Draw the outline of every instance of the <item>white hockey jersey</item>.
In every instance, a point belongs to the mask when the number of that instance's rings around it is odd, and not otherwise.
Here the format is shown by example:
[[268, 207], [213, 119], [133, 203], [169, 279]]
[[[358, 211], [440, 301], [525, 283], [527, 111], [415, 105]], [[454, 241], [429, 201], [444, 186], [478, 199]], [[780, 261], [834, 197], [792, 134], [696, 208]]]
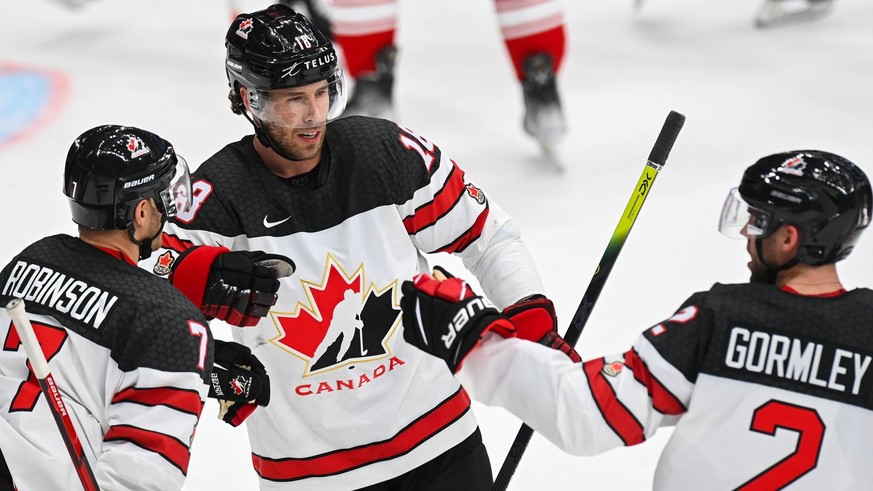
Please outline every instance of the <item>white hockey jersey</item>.
[[[40, 240], [24, 250], [0, 273], [0, 302], [4, 305], [14, 297], [23, 298], [40, 345], [101, 490], [180, 490], [186, 475], [193, 436], [208, 390], [206, 383], [212, 364], [212, 340], [205, 318], [179, 291], [111, 251], [101, 250], [70, 236], [59, 235]], [[0, 310], [0, 430], [0, 447], [19, 491], [83, 489], [49, 407], [28, 364], [26, 353], [5, 309]]]
[[654, 479], [654, 490], [873, 490], [873, 446], [873, 328], [873, 291], [860, 289], [828, 298], [799, 296], [771, 285], [746, 284], [742, 285], [715, 285], [709, 292], [694, 294], [673, 317], [647, 330], [627, 353], [574, 364], [562, 353], [531, 342], [490, 334], [467, 358], [457, 375], [474, 400], [506, 408], [562, 449], [577, 455], [593, 455], [618, 446], [641, 444], [661, 426], [676, 426], [660, 459]]
[[316, 173], [283, 180], [268, 171], [254, 150], [251, 136], [229, 145], [199, 167], [194, 174], [194, 206], [166, 228], [165, 246], [156, 263], [140, 264], [164, 275], [176, 255], [192, 245], [219, 245], [235, 250], [258, 250], [286, 255], [295, 261], [298, 271], [283, 280], [275, 307], [255, 328], [234, 328], [233, 339], [248, 346], [265, 365], [271, 380], [271, 402], [246, 420], [261, 489], [349, 490], [381, 482], [411, 471], [457, 445], [477, 428], [468, 397], [443, 364], [403, 341], [399, 303], [401, 282], [428, 268], [422, 253], [447, 252], [460, 256], [496, 303], [506, 305], [542, 290], [540, 280], [512, 222], [437, 146], [415, 133], [387, 121], [353, 116], [328, 124], [325, 152]]

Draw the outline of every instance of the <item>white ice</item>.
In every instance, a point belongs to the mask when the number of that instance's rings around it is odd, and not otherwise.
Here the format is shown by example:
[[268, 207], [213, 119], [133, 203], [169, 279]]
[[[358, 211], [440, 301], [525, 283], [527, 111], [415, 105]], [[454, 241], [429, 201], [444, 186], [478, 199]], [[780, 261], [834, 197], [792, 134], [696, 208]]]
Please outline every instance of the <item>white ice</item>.
[[[556, 302], [563, 326], [569, 322], [639, 176], [658, 131], [670, 109], [686, 114], [687, 122], [642, 211], [578, 345], [585, 358], [624, 350], [640, 331], [666, 317], [692, 292], [707, 289], [715, 282], [741, 282], [747, 279], [744, 243], [729, 240], [716, 232], [717, 217], [728, 189], [737, 184], [744, 168], [763, 155], [798, 148], [819, 148], [842, 154], [873, 174], [873, 2], [841, 0], [830, 17], [811, 23], [764, 30], [752, 27], [759, 0], [709, 1], [647, 0], [637, 14], [631, 1], [564, 1], [569, 45], [560, 84], [571, 132], [559, 151], [567, 170], [559, 175], [539, 161], [539, 149], [521, 130], [522, 100], [502, 43], [491, 1], [449, 0], [425, 2], [401, 1], [396, 97], [400, 121], [438, 143], [497, 202], [514, 216], [539, 266], [548, 295]], [[0, 257], [3, 264], [26, 245], [48, 234], [75, 233], [61, 189], [62, 164], [71, 141], [85, 129], [108, 122], [146, 127], [170, 140], [193, 167], [250, 129], [246, 120], [229, 113], [223, 62], [223, 38], [229, 19], [228, 3], [214, 0], [93, 1], [74, 13], [48, 1], [0, 0], [0, 62], [62, 73], [69, 79], [67, 99], [34, 134], [0, 149], [0, 202], [4, 223]], [[659, 453], [670, 433], [664, 429], [649, 443], [588, 458], [568, 456], [535, 435], [510, 489], [649, 489]], [[186, 490], [256, 489], [245, 430], [231, 428], [216, 420], [217, 406], [209, 400], [196, 439]], [[520, 423], [504, 410], [475, 406], [496, 473]], [[873, 237], [866, 237], [840, 269], [847, 287], [868, 285], [873, 277]], [[267, 3], [244, 0], [240, 8], [256, 10]]]

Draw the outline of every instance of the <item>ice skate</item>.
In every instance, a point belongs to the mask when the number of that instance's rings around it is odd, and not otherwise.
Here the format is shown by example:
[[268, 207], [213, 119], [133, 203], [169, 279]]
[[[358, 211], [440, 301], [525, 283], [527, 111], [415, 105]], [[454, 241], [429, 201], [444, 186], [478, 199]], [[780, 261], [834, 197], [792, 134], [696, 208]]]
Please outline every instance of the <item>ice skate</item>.
[[563, 137], [566, 132], [566, 125], [557, 88], [556, 79], [551, 58], [548, 54], [541, 53], [527, 58], [524, 62], [525, 79], [521, 82], [524, 95], [525, 111], [523, 126], [525, 131], [536, 139], [542, 148], [547, 158], [555, 160], [555, 147]]
[[343, 117], [358, 115], [394, 120], [394, 110], [392, 100], [392, 96], [394, 77], [394, 64], [396, 56], [396, 48], [392, 46], [383, 49], [376, 55], [376, 72], [370, 75], [366, 75], [356, 79], [348, 104], [344, 112]]
[[772, 27], [815, 20], [823, 17], [829, 14], [833, 9], [833, 0], [765, 0], [755, 22], [756, 27], [763, 28]]

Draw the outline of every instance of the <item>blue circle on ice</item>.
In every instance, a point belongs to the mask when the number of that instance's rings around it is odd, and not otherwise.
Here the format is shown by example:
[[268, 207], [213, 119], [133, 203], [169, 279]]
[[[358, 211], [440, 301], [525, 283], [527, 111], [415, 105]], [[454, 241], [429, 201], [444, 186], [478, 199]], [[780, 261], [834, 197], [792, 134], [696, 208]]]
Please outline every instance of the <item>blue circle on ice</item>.
[[0, 145], [31, 128], [37, 122], [46, 111], [52, 92], [52, 81], [49, 75], [34, 72], [4, 69], [0, 68]]

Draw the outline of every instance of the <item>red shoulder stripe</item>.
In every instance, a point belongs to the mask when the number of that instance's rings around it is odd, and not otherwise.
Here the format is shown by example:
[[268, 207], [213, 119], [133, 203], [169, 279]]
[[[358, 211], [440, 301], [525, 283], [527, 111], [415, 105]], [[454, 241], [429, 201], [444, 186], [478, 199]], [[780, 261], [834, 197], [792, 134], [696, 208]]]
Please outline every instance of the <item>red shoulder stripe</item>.
[[587, 377], [590, 389], [597, 406], [606, 422], [623, 442], [625, 446], [634, 445], [645, 441], [645, 433], [642, 425], [622, 402], [618, 400], [613, 388], [605, 378], [602, 370], [605, 365], [604, 358], [584, 362], [583, 367]]
[[410, 235], [417, 233], [426, 228], [435, 224], [438, 220], [449, 212], [461, 198], [465, 190], [464, 181], [464, 173], [453, 160], [452, 163], [453, 167], [442, 189], [435, 195], [433, 200], [419, 207], [412, 216], [406, 217], [403, 221], [405, 228]]
[[170, 387], [146, 388], [138, 388], [130, 387], [116, 394], [112, 400], [112, 404], [125, 403], [133, 403], [148, 406], [156, 406], [161, 405], [169, 407], [178, 411], [198, 416], [201, 414], [205, 402], [200, 399], [200, 395], [197, 391], [181, 389]]
[[166, 233], [162, 233], [162, 247], [164, 248], [173, 250], [179, 253], [181, 253], [190, 248], [194, 246], [194, 243], [190, 241], [179, 239], [178, 237], [169, 234], [165, 232]]
[[253, 462], [256, 471], [262, 478], [274, 481], [290, 481], [314, 477], [328, 476], [342, 473], [377, 462], [392, 459], [407, 453], [452, 424], [464, 415], [470, 409], [470, 398], [462, 388], [439, 405], [410, 424], [392, 437], [386, 440], [352, 448], [336, 450], [328, 453], [302, 458], [271, 459], [252, 454]]
[[654, 408], [664, 414], [675, 415], [681, 414], [687, 411], [687, 409], [676, 396], [671, 393], [650, 371], [646, 363], [640, 358], [638, 353], [633, 348], [625, 354], [625, 362], [627, 367], [631, 369], [634, 375], [635, 379], [648, 388], [649, 395], [652, 397]]
[[481, 236], [483, 230], [489, 214], [489, 208], [486, 204], [486, 208], [480, 213], [472, 227], [459, 236], [456, 240], [449, 244], [440, 248], [436, 252], [443, 252], [452, 253], [461, 252], [473, 242]]
[[190, 450], [186, 445], [176, 438], [160, 433], [128, 425], [115, 425], [110, 427], [104, 437], [104, 442], [115, 441], [127, 441], [144, 449], [158, 454], [186, 475], [190, 457]]

